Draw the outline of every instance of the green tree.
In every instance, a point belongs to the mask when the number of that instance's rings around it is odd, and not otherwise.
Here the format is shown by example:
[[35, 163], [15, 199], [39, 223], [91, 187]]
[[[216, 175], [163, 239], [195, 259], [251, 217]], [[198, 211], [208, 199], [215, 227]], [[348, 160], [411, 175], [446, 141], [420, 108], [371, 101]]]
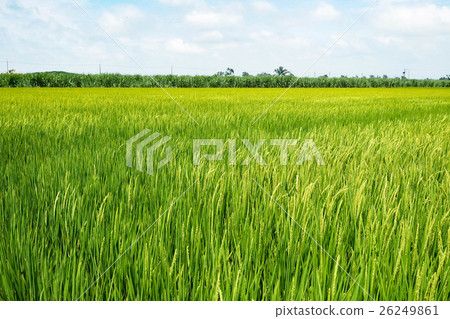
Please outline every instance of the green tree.
[[287, 70], [287, 69], [282, 66], [280, 66], [274, 70], [275, 74], [279, 76], [283, 76], [290, 75], [291, 73], [291, 72]]
[[231, 68], [227, 68], [226, 73], [225, 71], [225, 76], [230, 76], [234, 75], [234, 70]]

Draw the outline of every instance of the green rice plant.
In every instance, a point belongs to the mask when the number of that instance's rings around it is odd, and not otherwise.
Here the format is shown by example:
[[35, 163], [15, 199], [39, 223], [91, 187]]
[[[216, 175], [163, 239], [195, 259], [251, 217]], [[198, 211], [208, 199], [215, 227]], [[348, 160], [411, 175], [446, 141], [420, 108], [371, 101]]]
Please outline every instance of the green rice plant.
[[[284, 90], [275, 88], [233, 89], [212, 89], [172, 88], [167, 90], [199, 124], [194, 123], [162, 90], [150, 88], [1, 88], [0, 93], [0, 300], [77, 300], [81, 295], [81, 300], [372, 300], [448, 300], [450, 295], [450, 195], [449, 155], [450, 139], [450, 90], [437, 88], [359, 89], [292, 89], [261, 118], [251, 125]], [[145, 128], [170, 136], [173, 160], [152, 175], [125, 166], [126, 141]], [[314, 161], [298, 166], [294, 163], [299, 151], [296, 147], [289, 148], [288, 166], [280, 166], [279, 149], [266, 143], [259, 151], [268, 165], [241, 165], [248, 154], [241, 140], [278, 139], [298, 139], [299, 143], [312, 138], [325, 161], [326, 166], [318, 166]], [[193, 139], [222, 139], [228, 148], [231, 138], [237, 142], [237, 165], [228, 165], [228, 152], [222, 161], [202, 161], [199, 166], [193, 165]], [[79, 83], [87, 79], [112, 86], [119, 80], [106, 74], [103, 78], [83, 76]], [[163, 148], [155, 156], [164, 157]], [[343, 271], [327, 254], [337, 260]], [[147, 80], [138, 76], [136, 82]]]

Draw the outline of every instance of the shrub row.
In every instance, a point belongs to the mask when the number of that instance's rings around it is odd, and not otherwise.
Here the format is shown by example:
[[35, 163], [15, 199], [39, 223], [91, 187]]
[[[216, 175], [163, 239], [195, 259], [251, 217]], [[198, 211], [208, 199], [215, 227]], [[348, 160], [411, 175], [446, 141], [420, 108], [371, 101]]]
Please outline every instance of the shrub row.
[[415, 79], [385, 78], [328, 78], [324, 77], [316, 78], [297, 78], [293, 76], [222, 76], [218, 75], [208, 76], [190, 76], [158, 75], [153, 77], [137, 75], [103, 74], [43, 73], [29, 73], [25, 74], [0, 74], [0, 87], [158, 87], [205, 88], [209, 87], [218, 88], [283, 88], [288, 87], [293, 83], [293, 87], [304, 88], [341, 88], [364, 87], [450, 87], [450, 80], [435, 80], [429, 79], [419, 80]]

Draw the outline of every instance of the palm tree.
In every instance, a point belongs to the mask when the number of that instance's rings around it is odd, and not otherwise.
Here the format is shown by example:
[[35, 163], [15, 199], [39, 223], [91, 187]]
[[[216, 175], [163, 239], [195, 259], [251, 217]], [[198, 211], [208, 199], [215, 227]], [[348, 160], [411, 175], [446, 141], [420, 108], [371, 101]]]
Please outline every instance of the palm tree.
[[234, 75], [234, 70], [231, 68], [227, 68], [226, 72], [225, 73], [226, 76], [230, 76]]
[[279, 76], [284, 76], [289, 75], [292, 73], [290, 72], [282, 66], [279, 66], [278, 68], [274, 70], [275, 74]]

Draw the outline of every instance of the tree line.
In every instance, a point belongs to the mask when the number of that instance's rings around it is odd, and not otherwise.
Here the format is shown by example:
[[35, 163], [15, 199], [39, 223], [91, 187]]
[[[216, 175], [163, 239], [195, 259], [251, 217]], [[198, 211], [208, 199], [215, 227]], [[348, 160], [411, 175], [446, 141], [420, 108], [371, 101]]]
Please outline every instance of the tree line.
[[149, 87], [210, 88], [285, 88], [290, 86], [298, 88], [319, 88], [323, 87], [336, 88], [371, 87], [450, 87], [450, 77], [438, 80], [428, 79], [419, 80], [415, 79], [379, 77], [331, 77], [323, 76], [315, 78], [305, 77], [297, 78], [284, 68], [280, 70], [280, 74], [271, 75], [267, 74], [236, 76], [230, 67], [227, 73], [208, 76], [188, 76], [166, 75], [147, 76], [137, 75], [107, 74], [81, 74], [58, 72], [52, 72], [17, 74], [0, 74], [0, 87]]

